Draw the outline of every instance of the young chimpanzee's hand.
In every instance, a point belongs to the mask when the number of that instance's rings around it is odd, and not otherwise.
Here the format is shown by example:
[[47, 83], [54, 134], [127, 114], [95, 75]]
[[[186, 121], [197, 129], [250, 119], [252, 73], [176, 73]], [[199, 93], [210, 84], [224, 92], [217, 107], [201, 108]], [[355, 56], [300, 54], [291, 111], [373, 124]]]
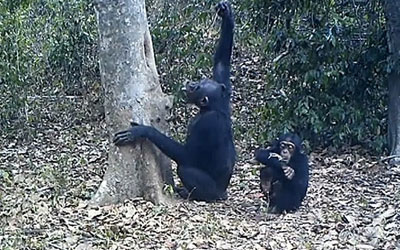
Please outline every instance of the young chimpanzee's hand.
[[277, 158], [280, 162], [282, 160], [282, 156], [276, 153], [272, 152], [271, 151], [268, 158], [270, 159], [271, 158]]
[[288, 166], [282, 166], [282, 168], [286, 178], [289, 180], [290, 180], [294, 177], [295, 173], [294, 169]]

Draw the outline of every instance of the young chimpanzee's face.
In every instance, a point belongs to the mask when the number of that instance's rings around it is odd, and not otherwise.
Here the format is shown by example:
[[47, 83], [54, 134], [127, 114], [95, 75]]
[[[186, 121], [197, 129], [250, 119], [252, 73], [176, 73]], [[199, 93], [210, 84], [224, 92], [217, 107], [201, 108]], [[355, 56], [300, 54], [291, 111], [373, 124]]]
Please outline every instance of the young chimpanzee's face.
[[283, 162], [288, 163], [293, 155], [295, 151], [295, 145], [293, 142], [289, 141], [281, 141], [279, 144], [280, 149], [280, 153]]
[[188, 102], [196, 105], [201, 108], [204, 107], [208, 107], [212, 109], [212, 107], [218, 104], [226, 89], [225, 85], [221, 84], [209, 79], [206, 79], [199, 82], [194, 82], [186, 84], [184, 89], [186, 92]]
[[291, 160], [292, 157], [296, 157], [297, 154], [301, 152], [301, 144], [302, 142], [300, 138], [297, 134], [291, 133], [287, 133], [281, 136], [280, 136], [275, 145], [274, 144], [275, 149], [279, 149], [279, 153], [283, 159], [281, 160], [287, 163]]

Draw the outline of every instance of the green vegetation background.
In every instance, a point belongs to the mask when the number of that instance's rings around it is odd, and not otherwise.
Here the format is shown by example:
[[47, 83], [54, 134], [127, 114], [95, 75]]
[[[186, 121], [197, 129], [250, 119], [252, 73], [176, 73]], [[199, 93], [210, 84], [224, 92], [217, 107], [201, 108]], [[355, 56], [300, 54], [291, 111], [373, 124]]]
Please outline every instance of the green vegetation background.
[[[236, 14], [236, 25], [234, 60], [234, 83], [237, 90], [256, 84], [260, 85], [258, 93], [268, 97], [268, 101], [260, 103], [254, 111], [259, 118], [251, 127], [242, 126], [235, 123], [235, 136], [238, 140], [251, 135], [260, 143], [268, 142], [283, 131], [294, 130], [300, 133], [310, 147], [333, 145], [337, 147], [358, 144], [380, 153], [385, 150], [387, 126], [387, 90], [386, 77], [389, 67], [387, 60], [387, 46], [384, 14], [380, 1], [290, 0], [285, 1], [251, 0], [242, 1], [234, 0], [233, 4]], [[86, 119], [100, 119], [103, 93], [99, 76], [97, 51], [99, 42], [93, 1], [87, 0], [1, 0], [0, 5], [0, 129], [3, 136], [27, 138], [44, 124], [40, 122], [46, 114], [40, 110], [44, 97], [57, 103], [57, 112], [77, 112], [63, 105], [59, 98], [83, 98]], [[183, 82], [209, 76], [216, 35], [218, 31], [214, 9], [217, 1], [188, 0], [164, 1], [151, 0], [146, 2], [158, 69], [164, 89], [175, 96], [176, 105], [182, 105], [179, 89]], [[242, 71], [243, 66], [251, 70]]]

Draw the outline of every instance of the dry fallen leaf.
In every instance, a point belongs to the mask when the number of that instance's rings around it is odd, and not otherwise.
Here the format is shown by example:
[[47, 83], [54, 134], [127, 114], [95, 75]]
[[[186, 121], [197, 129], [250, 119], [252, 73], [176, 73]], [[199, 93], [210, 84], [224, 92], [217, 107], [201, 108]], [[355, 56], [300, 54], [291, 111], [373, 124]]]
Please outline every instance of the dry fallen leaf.
[[[40, 106], [40, 113], [52, 117], [53, 121], [44, 120], [35, 130], [30, 143], [0, 136], [0, 145], [8, 145], [0, 154], [0, 249], [77, 249], [82, 250], [103, 249], [318, 249], [399, 249], [400, 228], [400, 168], [388, 166], [356, 148], [350, 148], [342, 152], [334, 152], [329, 148], [310, 153], [310, 186], [306, 197], [298, 211], [284, 215], [267, 215], [268, 201], [260, 195], [258, 168], [248, 163], [258, 145], [253, 131], [260, 117], [255, 110], [262, 105], [268, 105], [267, 89], [263, 72], [254, 72], [254, 65], [266, 63], [254, 58], [259, 55], [255, 52], [254, 56], [239, 58], [235, 83], [243, 83], [250, 79], [252, 85], [234, 85], [233, 120], [240, 133], [235, 133], [238, 161], [229, 187], [227, 200], [213, 203], [179, 201], [173, 206], [156, 206], [140, 198], [101, 208], [93, 207], [87, 204], [98, 187], [107, 166], [107, 154], [109, 145], [107, 129], [102, 121], [88, 121], [84, 119], [87, 114], [78, 103], [70, 106], [69, 112], [54, 112], [56, 104]], [[187, 121], [192, 113], [193, 108], [177, 107], [170, 123], [173, 136], [185, 134]], [[268, 133], [268, 128], [258, 128], [257, 133]], [[78, 120], [83, 120], [79, 125], [74, 124]], [[81, 116], [75, 112], [83, 112]]]

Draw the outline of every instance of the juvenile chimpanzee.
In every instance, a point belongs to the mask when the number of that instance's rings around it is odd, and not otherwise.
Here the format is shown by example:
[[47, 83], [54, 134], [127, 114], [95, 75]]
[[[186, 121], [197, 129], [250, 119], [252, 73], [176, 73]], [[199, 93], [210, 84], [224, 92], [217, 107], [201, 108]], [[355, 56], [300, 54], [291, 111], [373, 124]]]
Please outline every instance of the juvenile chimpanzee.
[[296, 210], [300, 205], [307, 192], [309, 177], [309, 166], [307, 156], [301, 152], [301, 144], [302, 142], [298, 135], [290, 133], [286, 133], [274, 142], [270, 148], [257, 150], [255, 154], [255, 160], [265, 165], [260, 172], [261, 189], [264, 194], [269, 196], [270, 202], [270, 211], [274, 213], [280, 213], [284, 211], [289, 211]]
[[233, 42], [234, 19], [231, 7], [228, 2], [220, 2], [216, 8], [217, 13], [222, 19], [220, 37], [214, 57], [213, 79], [206, 79], [196, 82], [187, 84], [185, 88], [188, 102], [197, 106], [201, 109], [189, 125], [185, 144], [181, 144], [163, 134], [151, 126], [133, 124], [130, 129], [117, 133], [114, 138], [114, 143], [119, 146], [135, 143], [139, 138], [146, 138], [156, 145], [162, 152], [178, 164], [177, 173], [184, 187], [175, 189], [181, 197], [191, 199], [207, 201], [213, 201], [226, 198], [226, 190], [232, 174], [236, 155], [233, 140], [233, 134], [231, 126], [230, 98], [231, 94], [230, 73], [230, 65]]

